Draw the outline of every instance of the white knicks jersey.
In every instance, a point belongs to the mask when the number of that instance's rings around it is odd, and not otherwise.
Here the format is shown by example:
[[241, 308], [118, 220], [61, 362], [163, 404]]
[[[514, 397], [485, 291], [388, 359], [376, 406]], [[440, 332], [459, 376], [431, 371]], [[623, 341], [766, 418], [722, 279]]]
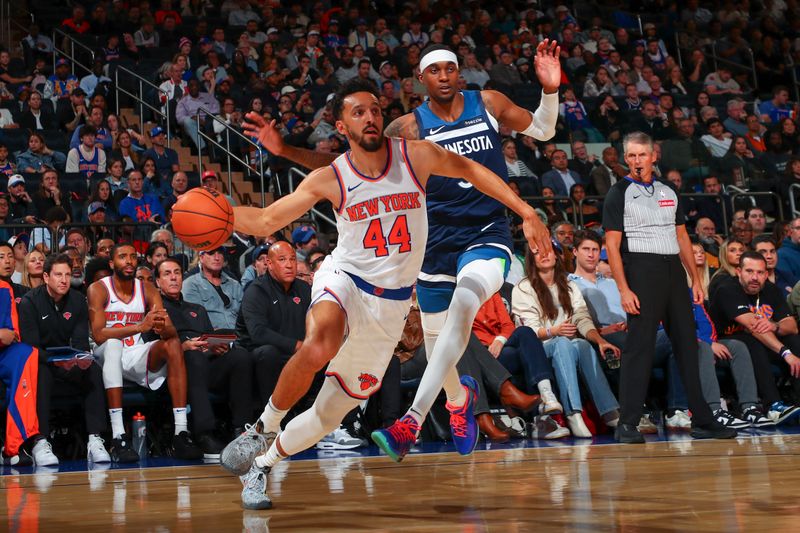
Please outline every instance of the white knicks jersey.
[[[141, 323], [144, 319], [146, 314], [146, 308], [144, 287], [139, 279], [134, 279], [134, 289], [133, 294], [129, 302], [123, 301], [117, 294], [114, 288], [112, 277], [110, 276], [100, 280], [105, 286], [108, 293], [108, 297], [105, 309], [106, 328], [122, 327]], [[141, 334], [137, 334], [122, 339], [123, 347], [130, 347], [138, 344], [142, 344]]]
[[331, 165], [338, 179], [342, 197], [341, 205], [336, 210], [338, 241], [332, 255], [338, 268], [362, 278], [375, 286], [391, 289], [411, 286], [415, 283], [423, 260], [427, 240], [428, 228], [424, 187], [418, 182], [408, 158], [405, 139], [387, 138], [388, 158], [384, 171], [376, 178], [363, 175], [356, 169], [347, 152], [338, 157]]

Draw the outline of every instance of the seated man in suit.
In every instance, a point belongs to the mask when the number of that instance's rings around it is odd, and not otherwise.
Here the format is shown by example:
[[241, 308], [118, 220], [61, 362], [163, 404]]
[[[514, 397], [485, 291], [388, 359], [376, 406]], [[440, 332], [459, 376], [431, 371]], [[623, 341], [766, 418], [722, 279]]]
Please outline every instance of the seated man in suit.
[[565, 150], [555, 150], [552, 155], [552, 170], [545, 172], [541, 177], [542, 186], [551, 188], [555, 192], [557, 196], [568, 196], [571, 187], [575, 184], [582, 184], [583, 180], [579, 174], [573, 171], [568, 169], [568, 159]]
[[595, 166], [590, 174], [590, 184], [593, 188], [593, 194], [602, 195], [606, 195], [611, 186], [618, 181], [624, 178], [628, 171], [624, 165], [620, 164], [618, 150], [612, 146], [604, 148], [602, 155], [602, 164]]

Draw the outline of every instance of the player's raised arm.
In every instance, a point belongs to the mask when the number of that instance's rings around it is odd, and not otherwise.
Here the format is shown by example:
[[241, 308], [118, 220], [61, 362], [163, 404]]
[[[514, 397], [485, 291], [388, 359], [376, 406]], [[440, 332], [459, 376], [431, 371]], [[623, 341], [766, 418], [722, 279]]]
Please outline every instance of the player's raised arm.
[[533, 208], [513, 192], [507, 184], [493, 172], [476, 162], [447, 150], [429, 141], [408, 141], [409, 158], [424, 187], [430, 174], [466, 180], [473, 184], [478, 190], [502, 203], [523, 218], [523, 231], [532, 249], [537, 250], [547, 256], [552, 250], [549, 231], [541, 221]]
[[537, 47], [536, 54], [534, 59], [536, 74], [542, 86], [542, 96], [539, 106], [535, 112], [531, 112], [514, 104], [510, 99], [500, 92], [491, 90], [485, 90], [480, 93], [487, 109], [500, 123], [526, 135], [542, 141], [550, 140], [555, 134], [559, 103], [558, 90], [561, 82], [560, 49], [556, 42], [545, 39]]
[[276, 126], [276, 120], [272, 120], [268, 123], [258, 113], [250, 112], [245, 115], [245, 120], [242, 125], [245, 134], [256, 138], [261, 145], [274, 155], [287, 159], [297, 164], [312, 170], [330, 165], [338, 154], [323, 153], [286, 144], [280, 132]]
[[269, 236], [307, 213], [315, 204], [322, 200], [327, 199], [337, 206], [341, 200], [341, 194], [335, 174], [330, 166], [312, 171], [300, 184], [294, 192], [281, 198], [266, 208], [246, 207], [234, 207], [234, 229], [245, 234], [256, 236]]

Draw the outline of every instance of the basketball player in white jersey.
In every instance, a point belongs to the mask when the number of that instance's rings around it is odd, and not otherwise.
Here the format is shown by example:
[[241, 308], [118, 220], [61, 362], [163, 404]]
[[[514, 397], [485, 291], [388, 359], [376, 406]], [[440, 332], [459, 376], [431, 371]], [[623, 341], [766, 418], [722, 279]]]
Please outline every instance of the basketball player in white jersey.
[[[156, 391], [166, 379], [172, 400], [175, 423], [175, 435], [173, 439], [174, 456], [181, 459], [200, 459], [203, 451], [194, 444], [188, 432], [186, 407], [187, 383], [183, 352], [177, 334], [162, 303], [160, 295], [154, 285], [134, 278], [138, 260], [136, 251], [131, 244], [118, 244], [112, 249], [110, 263], [113, 274], [90, 285], [87, 292], [90, 325], [93, 339], [98, 346], [95, 351], [102, 364], [113, 438], [109, 451], [114, 462], [134, 462], [140, 460], [137, 452], [132, 449], [130, 440], [125, 431], [122, 416], [122, 394], [123, 378]], [[152, 331], [161, 339], [145, 342], [141, 335]]]
[[[274, 392], [257, 424], [233, 441], [222, 453], [221, 465], [243, 477], [242, 503], [246, 509], [265, 509], [272, 506], [266, 493], [267, 473], [279, 460], [308, 448], [337, 427], [348, 412], [380, 388], [382, 378], [404, 327], [411, 301], [411, 293], [424, 257], [427, 228], [425, 186], [431, 174], [467, 179], [478, 189], [503, 203], [523, 218], [523, 228], [532, 248], [544, 247], [550, 240], [532, 208], [513, 193], [501, 178], [481, 165], [426, 141], [408, 141], [383, 136], [383, 120], [376, 90], [371, 83], [356, 79], [347, 82], [332, 99], [337, 131], [348, 138], [351, 150], [337, 158], [331, 165], [311, 172], [291, 195], [285, 196], [266, 208], [235, 207], [235, 231], [257, 236], [268, 236], [305, 214], [318, 202], [326, 199], [334, 205], [339, 235], [337, 247], [315, 275], [304, 342], [283, 369]], [[306, 393], [316, 372], [327, 367], [326, 380], [312, 408], [293, 419], [279, 435], [280, 423], [288, 410]], [[260, 128], [269, 127], [263, 121], [244, 125], [249, 134], [258, 136]], [[471, 413], [476, 391], [469, 389], [463, 409]], [[265, 454], [256, 456], [272, 440]]]

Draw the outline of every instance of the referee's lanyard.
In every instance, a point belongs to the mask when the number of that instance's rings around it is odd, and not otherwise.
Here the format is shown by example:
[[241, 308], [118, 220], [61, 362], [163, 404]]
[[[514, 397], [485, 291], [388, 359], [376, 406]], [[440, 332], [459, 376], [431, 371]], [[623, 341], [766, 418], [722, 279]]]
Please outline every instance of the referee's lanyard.
[[645, 189], [645, 191], [650, 193], [651, 195], [654, 191], [654, 184], [652, 181], [648, 184], [646, 184], [641, 181], [633, 179], [629, 174], [623, 178], [629, 181], [634, 184], [638, 185]]

